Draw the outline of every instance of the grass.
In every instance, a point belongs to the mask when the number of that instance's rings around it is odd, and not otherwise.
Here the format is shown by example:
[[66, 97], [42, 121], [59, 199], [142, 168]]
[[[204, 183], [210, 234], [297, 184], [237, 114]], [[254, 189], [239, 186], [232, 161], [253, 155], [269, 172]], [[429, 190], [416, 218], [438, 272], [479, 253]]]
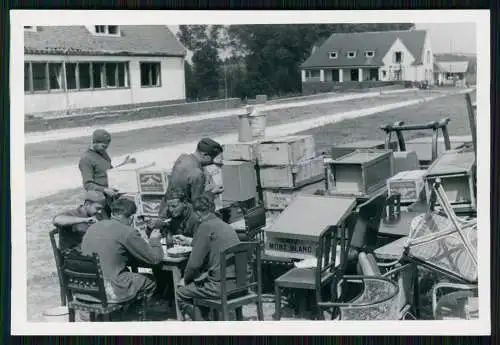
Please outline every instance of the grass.
[[[52, 228], [51, 220], [54, 215], [68, 208], [75, 207], [81, 203], [81, 193], [78, 189], [61, 193], [54, 196], [28, 202], [26, 206], [27, 265], [27, 285], [28, 289], [27, 302], [28, 308], [27, 313], [29, 321], [43, 321], [43, 310], [59, 305], [59, 289], [54, 260], [48, 234]], [[423, 123], [444, 117], [450, 117], [450, 135], [465, 135], [469, 133], [464, 97], [463, 94], [439, 99], [439, 100], [415, 106], [394, 110], [355, 120], [349, 120], [304, 132], [314, 135], [317, 146], [317, 151], [321, 152], [336, 144], [367, 139], [383, 139], [383, 133], [379, 128], [381, 124], [402, 120], [408, 123]], [[273, 303], [265, 303], [265, 309], [266, 319], [269, 319], [274, 311]], [[411, 136], [420, 136], [427, 133], [416, 132]], [[253, 311], [247, 309], [248, 314], [255, 315]]]

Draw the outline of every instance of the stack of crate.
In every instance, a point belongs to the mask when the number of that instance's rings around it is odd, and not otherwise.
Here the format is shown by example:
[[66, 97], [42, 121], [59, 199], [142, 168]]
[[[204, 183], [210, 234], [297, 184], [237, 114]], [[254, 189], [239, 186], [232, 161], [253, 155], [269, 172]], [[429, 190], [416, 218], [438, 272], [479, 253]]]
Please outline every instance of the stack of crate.
[[134, 198], [137, 208], [137, 212], [134, 218], [134, 227], [140, 230], [144, 230], [146, 223], [143, 217], [157, 217], [162, 199], [167, 189], [169, 172], [159, 167], [156, 167], [154, 163], [149, 164], [129, 164], [108, 171], [108, 175], [110, 187], [118, 189], [121, 192]]
[[257, 156], [260, 186], [262, 193], [263, 202], [266, 209], [271, 216], [281, 213], [299, 193], [308, 193], [312, 194], [315, 190], [325, 187], [321, 183], [324, 179], [325, 173], [323, 160], [322, 156], [317, 157], [315, 151], [315, 143], [312, 135], [298, 135], [277, 138], [260, 142], [258, 147]]

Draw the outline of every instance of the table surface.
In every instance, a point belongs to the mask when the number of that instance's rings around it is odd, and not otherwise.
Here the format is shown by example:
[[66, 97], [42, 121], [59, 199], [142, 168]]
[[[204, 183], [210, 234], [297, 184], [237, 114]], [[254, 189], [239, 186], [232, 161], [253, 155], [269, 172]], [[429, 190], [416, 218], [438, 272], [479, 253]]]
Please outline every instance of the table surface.
[[384, 235], [394, 237], [401, 237], [408, 236], [410, 231], [411, 223], [415, 217], [423, 213], [424, 212], [412, 211], [406, 212], [402, 211], [400, 215], [400, 219], [394, 223], [388, 224], [381, 221], [379, 229], [379, 235]]
[[320, 236], [323, 231], [329, 226], [333, 226], [340, 225], [343, 221], [355, 207], [356, 201], [355, 197], [329, 196], [298, 195], [292, 202], [280, 215], [275, 222], [265, 229], [266, 233], [269, 232], [295, 235]]

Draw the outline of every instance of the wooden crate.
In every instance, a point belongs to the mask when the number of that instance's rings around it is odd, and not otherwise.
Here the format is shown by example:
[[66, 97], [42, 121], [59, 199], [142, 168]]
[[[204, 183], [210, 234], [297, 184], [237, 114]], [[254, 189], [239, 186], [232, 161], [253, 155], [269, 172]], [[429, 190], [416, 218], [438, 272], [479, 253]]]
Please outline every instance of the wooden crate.
[[478, 208], [475, 193], [475, 186], [473, 172], [475, 161], [475, 152], [445, 151], [429, 168], [425, 180], [425, 185], [427, 197], [429, 197], [432, 189], [432, 186], [436, 178], [440, 178], [442, 186], [452, 206], [456, 212], [465, 212], [474, 211]]
[[426, 174], [426, 170], [412, 170], [410, 171], [403, 171], [398, 173], [392, 177], [387, 180], [387, 184], [388, 194], [391, 195], [398, 192], [401, 196], [401, 203], [413, 203], [419, 200], [422, 192], [424, 191], [424, 179]]
[[416, 152], [412, 151], [398, 151], [393, 153], [393, 175], [403, 171], [410, 171], [419, 169], [419, 162], [418, 157]]
[[333, 160], [329, 159], [324, 159], [327, 166], [327, 187], [330, 194], [363, 196], [368, 195], [384, 187], [387, 179], [392, 176], [393, 166], [393, 156], [392, 151], [386, 150], [379, 150], [361, 149]]
[[296, 136], [288, 136], [260, 142], [258, 150], [258, 164], [262, 166], [293, 165], [298, 163], [315, 157], [315, 143], [312, 135], [298, 135]]
[[323, 157], [316, 157], [293, 165], [271, 166], [260, 167], [259, 173], [260, 175], [260, 185], [263, 189], [268, 188], [290, 188], [288, 189], [298, 188], [307, 184], [313, 183], [324, 179], [324, 168]]
[[317, 189], [324, 189], [324, 182], [319, 182], [304, 186], [300, 188], [294, 189], [266, 189], [262, 190], [263, 196], [264, 207], [268, 210], [283, 210], [294, 200], [297, 195], [302, 194], [308, 194], [312, 195]]
[[327, 196], [300, 195], [276, 218], [275, 222], [265, 229], [265, 244], [264, 249], [266, 254], [276, 256], [300, 259], [314, 258], [321, 234], [330, 226], [340, 225], [355, 207], [356, 201], [354, 198], [337, 196], [333, 197]]
[[232, 143], [224, 145], [224, 150], [222, 154], [222, 159], [225, 161], [245, 161], [256, 162], [258, 153], [257, 151], [259, 147], [259, 140], [248, 142], [240, 142]]
[[168, 185], [168, 178], [169, 172], [162, 170], [156, 170], [146, 169], [137, 172], [137, 181], [139, 188], [139, 193], [144, 194], [159, 194], [163, 195], [166, 193]]
[[224, 201], [231, 202], [244, 201], [256, 197], [257, 193], [257, 178], [254, 164], [249, 162], [225, 161], [224, 160], [222, 168], [222, 180], [224, 184], [224, 190], [223, 197]]
[[161, 203], [164, 196], [162, 195], [145, 195], [141, 194], [138, 198], [138, 215], [150, 216], [157, 217], [159, 212]]
[[155, 165], [154, 161], [153, 163], [141, 164], [136, 163], [134, 164], [127, 164], [107, 171], [108, 181], [110, 187], [118, 189], [120, 192], [134, 194], [139, 192], [139, 185], [137, 176], [138, 172], [143, 170], [148, 169]]
[[[335, 159], [351, 153], [357, 150], [362, 149], [384, 149], [385, 145], [385, 140], [362, 140], [354, 142], [341, 144], [334, 146], [330, 151], [330, 158]], [[389, 147], [392, 151], [397, 149], [397, 143], [393, 141], [390, 143]]]

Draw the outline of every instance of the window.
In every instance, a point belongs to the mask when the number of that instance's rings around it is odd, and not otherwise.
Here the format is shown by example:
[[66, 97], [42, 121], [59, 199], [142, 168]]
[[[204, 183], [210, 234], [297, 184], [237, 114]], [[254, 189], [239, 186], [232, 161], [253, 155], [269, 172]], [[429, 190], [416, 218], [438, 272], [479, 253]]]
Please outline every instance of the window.
[[119, 26], [115, 25], [96, 25], [94, 26], [95, 34], [98, 35], [120, 36]]
[[313, 79], [315, 78], [319, 79], [320, 77], [320, 71], [318, 70], [306, 70], [306, 79]]
[[66, 85], [68, 90], [71, 90], [78, 89], [77, 82], [77, 64], [75, 63], [66, 63], [65, 67], [66, 69]]
[[374, 57], [375, 52], [371, 50], [367, 50], [369, 51], [365, 51], [365, 57], [370, 58]]
[[385, 78], [386, 78], [387, 74], [388, 73], [384, 70], [382, 70], [382, 77]]
[[333, 51], [328, 53], [329, 59], [337, 59], [338, 55], [336, 51]]
[[402, 52], [398, 52], [400, 51], [394, 53], [394, 62], [397, 63], [401, 63], [402, 61]]
[[49, 70], [49, 86], [50, 90], [60, 90], [64, 89], [63, 82], [63, 73], [62, 63], [50, 63], [48, 64]]
[[45, 63], [32, 63], [32, 73], [33, 87], [33, 91], [39, 91], [48, 90], [47, 75], [47, 68], [46, 70], [47, 64]]
[[161, 70], [159, 62], [145, 63], [140, 62], [140, 69], [141, 87], [157, 87], [161, 86]]
[[427, 57], [426, 55], [427, 64], [429, 64], [431, 62], [430, 55], [430, 51], [427, 51], [426, 53]]
[[93, 88], [92, 77], [91, 68], [91, 64], [89, 63], [78, 63], [78, 67], [77, 74], [79, 78], [79, 84], [77, 84], [79, 90], [80, 89], [88, 89]]
[[24, 66], [24, 90], [27, 91], [31, 91], [32, 86], [31, 85], [31, 78], [30, 67], [30, 63], [25, 63]]
[[355, 58], [356, 56], [356, 51], [350, 51], [347, 53], [347, 57], [350, 58]]
[[59, 62], [25, 62], [25, 67], [24, 86], [25, 92], [60, 90], [81, 90], [106, 88], [129, 87], [128, 62], [69, 62], [65, 63]]

